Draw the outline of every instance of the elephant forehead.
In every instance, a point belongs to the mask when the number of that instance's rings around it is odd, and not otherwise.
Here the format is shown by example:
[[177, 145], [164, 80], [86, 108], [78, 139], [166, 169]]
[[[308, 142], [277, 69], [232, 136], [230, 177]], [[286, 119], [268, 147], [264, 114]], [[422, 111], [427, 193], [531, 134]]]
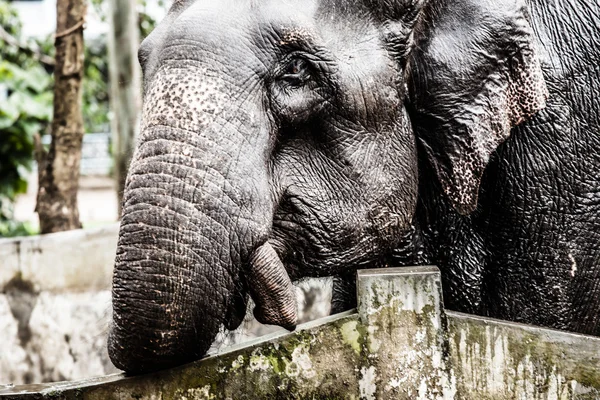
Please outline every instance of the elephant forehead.
[[165, 67], [155, 76], [146, 91], [143, 112], [144, 129], [159, 125], [168, 125], [188, 130], [197, 131], [206, 126], [216, 117], [222, 113], [230, 97], [230, 93], [227, 89], [223, 76], [208, 67], [197, 65], [182, 67]]

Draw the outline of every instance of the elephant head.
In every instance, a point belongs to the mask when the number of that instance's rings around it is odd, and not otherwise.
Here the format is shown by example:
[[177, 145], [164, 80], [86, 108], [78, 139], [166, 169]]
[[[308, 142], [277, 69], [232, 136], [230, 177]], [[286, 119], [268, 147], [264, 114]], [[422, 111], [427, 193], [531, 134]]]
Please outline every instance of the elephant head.
[[478, 184], [488, 159], [514, 126], [544, 106], [546, 93], [535, 51], [524, 0], [330, 0], [299, 1], [277, 0], [178, 0], [160, 26], [141, 44], [140, 59], [144, 72], [144, 107], [141, 131], [126, 184], [113, 287], [114, 321], [109, 340], [109, 352], [115, 366], [134, 373], [172, 366], [203, 356], [221, 327], [236, 328], [245, 313], [248, 294], [254, 299], [258, 321], [294, 328], [296, 322], [296, 302], [291, 281], [306, 276], [325, 276], [384, 264], [413, 222], [418, 195], [418, 151], [427, 155], [451, 204], [461, 213], [468, 213], [476, 207]]

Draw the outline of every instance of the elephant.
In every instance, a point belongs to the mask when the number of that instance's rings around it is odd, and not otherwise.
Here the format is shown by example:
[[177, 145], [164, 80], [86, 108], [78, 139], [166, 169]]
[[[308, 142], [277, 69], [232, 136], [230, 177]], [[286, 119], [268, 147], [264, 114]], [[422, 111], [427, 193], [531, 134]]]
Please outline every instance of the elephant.
[[165, 19], [142, 43], [138, 55], [143, 69], [144, 105], [140, 131], [125, 187], [113, 282], [113, 320], [107, 344], [114, 365], [132, 374], [176, 366], [203, 357], [221, 328], [236, 329], [244, 317], [250, 297], [255, 303], [254, 313], [259, 322], [295, 329], [298, 311], [292, 282], [308, 277], [334, 276], [333, 312], [355, 307], [355, 270], [435, 263], [441, 270], [447, 309], [595, 335], [600, 335], [600, 149], [600, 5], [586, 0], [551, 2], [539, 0], [176, 0]]

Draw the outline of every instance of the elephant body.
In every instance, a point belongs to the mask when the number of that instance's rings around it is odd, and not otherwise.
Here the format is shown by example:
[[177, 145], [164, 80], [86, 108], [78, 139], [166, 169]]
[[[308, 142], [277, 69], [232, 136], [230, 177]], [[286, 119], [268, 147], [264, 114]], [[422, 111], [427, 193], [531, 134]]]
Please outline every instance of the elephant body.
[[116, 366], [133, 373], [177, 365], [203, 356], [222, 326], [232, 330], [243, 320], [249, 295], [255, 302], [257, 320], [294, 329], [297, 309], [291, 281], [310, 276], [334, 276], [334, 311], [355, 306], [354, 276], [356, 269], [417, 264], [437, 264], [443, 273], [445, 305], [450, 309], [586, 333], [600, 335], [600, 250], [600, 102], [595, 98], [600, 92], [600, 5], [578, 0], [560, 3], [537, 0], [263, 0], [178, 0], [160, 26], [143, 42], [139, 57], [144, 70], [144, 109], [141, 132], [127, 179], [113, 285], [114, 321], [109, 340], [109, 353]]
[[532, 25], [536, 35], [544, 78], [550, 92], [546, 107], [530, 120], [514, 128], [512, 134], [491, 159], [482, 179], [477, 210], [467, 217], [460, 216], [445, 204], [427, 199], [440, 198], [439, 189], [427, 188], [436, 177], [422, 179], [420, 198], [424, 201], [416, 215], [424, 237], [426, 261], [440, 266], [443, 276], [446, 306], [450, 309], [498, 318], [600, 336], [600, 231], [600, 102], [597, 97], [600, 93], [600, 4], [593, 2], [558, 2], [530, 1]]

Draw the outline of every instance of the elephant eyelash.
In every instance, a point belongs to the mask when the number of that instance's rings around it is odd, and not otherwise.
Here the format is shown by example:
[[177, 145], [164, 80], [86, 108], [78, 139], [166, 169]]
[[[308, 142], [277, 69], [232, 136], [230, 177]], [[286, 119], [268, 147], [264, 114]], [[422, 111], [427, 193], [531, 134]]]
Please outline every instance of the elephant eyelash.
[[280, 75], [280, 79], [293, 86], [301, 86], [311, 79], [313, 75], [313, 69], [309, 61], [302, 57], [296, 56], [292, 56], [286, 63], [282, 70], [282, 74]]

